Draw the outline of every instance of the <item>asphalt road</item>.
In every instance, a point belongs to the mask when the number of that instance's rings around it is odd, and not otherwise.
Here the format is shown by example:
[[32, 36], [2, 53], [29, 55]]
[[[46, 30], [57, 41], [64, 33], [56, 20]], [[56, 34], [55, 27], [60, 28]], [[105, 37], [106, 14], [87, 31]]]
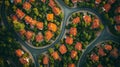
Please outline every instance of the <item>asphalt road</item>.
[[[30, 46], [20, 38], [21, 37], [17, 35], [17, 34], [8, 23], [6, 16], [5, 7], [4, 1], [5, 2], [4, 0], [3, 1], [3, 3], [1, 8], [3, 9], [1, 11], [2, 19], [4, 22], [7, 28], [8, 26], [9, 30], [10, 30], [14, 33], [16, 38], [29, 52], [30, 53], [31, 53], [34, 59], [35, 65], [37, 67], [39, 66], [38, 63], [37, 59], [38, 61], [38, 56], [42, 53], [48, 50], [48, 48], [54, 48], [54, 45], [58, 43], [61, 39], [63, 36], [64, 38], [65, 28], [66, 23], [67, 25], [67, 21], [68, 17], [74, 12], [83, 10], [82, 11], [86, 10], [84, 11], [89, 11], [95, 13], [101, 20], [105, 28], [104, 29], [101, 33], [95, 40], [90, 43], [87, 49], [86, 49], [81, 57], [81, 60], [80, 58], [79, 62], [83, 62], [86, 54], [92, 49], [95, 45], [96, 44], [99, 42], [106, 40], [114, 40], [118, 42], [120, 41], [120, 38], [111, 34], [109, 31], [108, 26], [107, 28], [107, 24], [102, 14], [101, 16], [98, 11], [92, 8], [88, 8], [84, 7], [80, 8], [71, 8], [65, 5], [62, 0], [57, 0], [58, 2], [58, 3], [63, 11], [64, 15], [63, 23], [62, 24], [61, 31], [62, 31], [58, 37], [51, 45], [47, 46], [44, 48], [34, 48]], [[79, 64], [77, 65], [81, 67], [82, 63]]]

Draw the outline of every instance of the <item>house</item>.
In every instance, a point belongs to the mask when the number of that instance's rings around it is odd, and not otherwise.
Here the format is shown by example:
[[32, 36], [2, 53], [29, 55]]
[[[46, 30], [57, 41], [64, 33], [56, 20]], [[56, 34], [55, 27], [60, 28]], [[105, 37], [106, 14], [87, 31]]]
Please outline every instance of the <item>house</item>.
[[84, 0], [78, 0], [78, 2], [84, 2]]
[[120, 6], [116, 8], [115, 13], [120, 13]]
[[94, 53], [92, 55], [91, 53], [91, 57], [90, 55], [92, 61], [96, 62], [99, 61], [99, 56]]
[[54, 51], [51, 55], [54, 59], [55, 60], [59, 60], [60, 57], [57, 51]]
[[77, 51], [73, 50], [71, 52], [71, 58], [74, 59], [77, 55]]
[[24, 53], [21, 49], [17, 49], [15, 52], [18, 57], [21, 57]]
[[107, 12], [111, 9], [111, 5], [108, 3], [103, 6], [103, 11]]
[[100, 20], [97, 18], [93, 20], [92, 28], [94, 29], [95, 28], [99, 28], [100, 26]]
[[36, 25], [37, 29], [42, 30], [43, 30], [44, 24], [43, 26], [43, 22], [37, 22]]
[[48, 42], [53, 36], [53, 33], [50, 31], [46, 31], [45, 34], [45, 38]]
[[22, 3], [22, 0], [14, 0], [14, 2], [15, 4]]
[[98, 49], [98, 55], [102, 56], [106, 56], [106, 54], [103, 49], [104, 48], [100, 47]]
[[30, 40], [32, 38], [33, 34], [33, 32], [31, 31], [26, 31], [25, 35], [27, 40]]
[[120, 32], [120, 25], [116, 25], [115, 27], [116, 31]]
[[48, 5], [52, 8], [56, 6], [54, 1], [53, 0], [49, 0], [49, 4]]
[[65, 45], [63, 43], [61, 46], [60, 44], [59, 50], [61, 54], [65, 54], [67, 51], [67, 49]]
[[109, 51], [112, 50], [112, 46], [108, 44], [106, 44], [105, 43], [104, 48]]
[[35, 0], [29, 0], [30, 4], [31, 3], [35, 2]]
[[44, 3], [47, 1], [45, 0], [40, 0]]
[[108, 0], [108, 3], [112, 5], [114, 3], [115, 3], [116, 0]]
[[48, 63], [49, 65], [49, 58], [46, 56], [44, 56], [43, 59], [43, 64], [47, 65]]
[[76, 67], [74, 63], [70, 63], [69, 65], [68, 63], [68, 67]]
[[61, 11], [60, 8], [56, 7], [53, 7], [52, 10], [53, 11], [55, 15], [60, 15]]
[[30, 24], [33, 19], [29, 16], [25, 16], [25, 18], [24, 18], [26, 23], [29, 24]]
[[73, 19], [72, 22], [74, 24], [78, 24], [80, 22], [80, 18], [78, 17], [77, 17]]
[[12, 19], [13, 21], [17, 21], [18, 19], [16, 15], [12, 15]]
[[37, 43], [38, 42], [41, 42], [43, 40], [43, 36], [42, 33], [38, 33], [40, 34], [36, 35], [35, 39]]
[[73, 38], [72, 38], [68, 36], [67, 35], [65, 42], [67, 43], [65, 44], [72, 45], [73, 43]]
[[99, 65], [96, 67], [105, 67], [101, 64], [97, 64]]
[[48, 25], [48, 29], [54, 32], [58, 31], [57, 30], [57, 25], [53, 23], [50, 22]]
[[110, 53], [111, 56], [115, 58], [118, 58], [119, 56], [118, 49], [117, 48], [113, 48], [111, 52]]
[[101, 2], [101, 0], [95, 0], [95, 4], [100, 4]]
[[28, 64], [29, 62], [29, 58], [27, 57], [23, 58], [25, 57], [21, 57], [19, 60], [21, 64]]
[[47, 20], [49, 21], [53, 21], [54, 17], [54, 15], [52, 14], [47, 14]]
[[26, 31], [25, 29], [22, 29], [19, 31], [20, 35], [25, 35]]
[[79, 42], [77, 42], [75, 46], [75, 49], [80, 50], [82, 50], [82, 44]]
[[37, 22], [37, 21], [33, 19], [33, 20], [30, 21], [30, 25], [33, 26], [35, 26]]
[[90, 16], [86, 15], [85, 16], [84, 14], [83, 19], [85, 22], [86, 23], [90, 23], [92, 20]]
[[79, 1], [77, 0], [71, 0], [73, 4], [74, 3], [77, 3]]
[[22, 10], [18, 9], [16, 10], [16, 14], [19, 19], [22, 19], [25, 15], [25, 14]]
[[120, 15], [118, 15], [116, 16], [115, 17], [116, 24], [120, 24]]
[[26, 3], [23, 3], [23, 9], [28, 10], [30, 10], [31, 6], [32, 5], [28, 2], [24, 2]]
[[74, 36], [78, 35], [77, 34], [77, 28], [73, 27], [72, 28], [71, 26], [70, 31], [69, 33]]

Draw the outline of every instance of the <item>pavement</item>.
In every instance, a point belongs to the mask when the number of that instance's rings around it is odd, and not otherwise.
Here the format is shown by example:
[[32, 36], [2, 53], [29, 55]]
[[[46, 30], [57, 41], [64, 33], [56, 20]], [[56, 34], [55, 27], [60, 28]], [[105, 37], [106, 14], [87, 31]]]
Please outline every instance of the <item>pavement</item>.
[[[68, 23], [67, 20], [72, 13], [74, 12], [81, 11], [85, 11], [83, 10], [90, 12], [91, 12], [97, 15], [101, 20], [104, 26], [104, 29], [101, 33], [95, 40], [91, 42], [86, 50], [85, 50], [80, 59], [79, 62], [83, 62], [86, 55], [95, 45], [96, 44], [99, 42], [106, 40], [113, 40], [119, 42], [120, 38], [116, 36], [114, 36], [114, 35], [110, 33], [105, 20], [104, 21], [103, 15], [99, 14], [100, 13], [96, 10], [92, 8], [88, 8], [84, 7], [80, 8], [79, 7], [73, 8], [71, 8], [64, 4], [62, 0], [56, 0], [57, 2], [60, 6], [63, 11], [64, 15], [63, 23], [62, 24], [61, 31], [62, 31], [55, 41], [50, 45], [43, 48], [35, 48], [31, 46], [30, 46], [25, 42], [21, 39], [21, 37], [17, 35], [17, 34], [10, 26], [7, 21], [6, 14], [4, 10], [5, 10], [4, 1], [5, 0], [3, 0], [2, 7], [1, 6], [2, 10], [1, 13], [3, 21], [4, 21], [4, 23], [6, 26], [7, 27], [14, 33], [15, 33], [16, 40], [17, 39], [22, 45], [22, 46], [26, 47], [23, 49], [27, 50], [28, 54], [29, 52], [33, 58], [35, 65], [35, 67], [39, 67], [38, 61], [38, 57], [41, 53], [45, 52], [50, 48], [54, 48], [54, 45], [58, 43], [63, 37], [65, 37], [64, 33], [65, 33], [66, 30], [65, 29], [66, 24]], [[81, 67], [82, 63], [78, 64], [78, 67], [80, 66]]]

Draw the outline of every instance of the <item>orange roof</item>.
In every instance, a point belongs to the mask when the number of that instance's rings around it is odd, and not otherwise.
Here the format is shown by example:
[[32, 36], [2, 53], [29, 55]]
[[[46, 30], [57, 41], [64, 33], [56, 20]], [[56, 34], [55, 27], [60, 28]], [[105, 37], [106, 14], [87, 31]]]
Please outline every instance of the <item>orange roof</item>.
[[106, 13], [107, 12], [110, 10], [111, 6], [111, 5], [107, 3], [108, 4], [105, 4], [103, 8], [104, 8]]
[[90, 23], [92, 20], [90, 16], [86, 15], [84, 16], [83, 17], [83, 18], [85, 22], [86, 23]]
[[45, 0], [40, 0], [44, 3], [47, 1]]
[[47, 14], [47, 20], [49, 21], [53, 21], [54, 17], [54, 15], [52, 14]]
[[95, 0], [96, 5], [97, 4], [100, 4], [101, 2], [101, 0]]
[[98, 66], [96, 67], [103, 67], [103, 65], [102, 64], [98, 64]]
[[49, 58], [46, 56], [44, 56], [43, 60], [43, 64], [47, 65], [49, 62]]
[[52, 9], [55, 5], [56, 6], [53, 0], [49, 0], [49, 4], [48, 4]]
[[80, 18], [79, 17], [75, 17], [77, 18], [74, 18], [72, 22], [74, 23], [72, 24], [76, 24], [80, 22]]
[[97, 55], [93, 53], [92, 55], [91, 53], [91, 60], [94, 61], [99, 61], [99, 56], [97, 56]]
[[57, 30], [57, 25], [53, 23], [49, 23], [48, 25], [48, 29], [54, 32], [58, 31]]
[[21, 57], [24, 53], [21, 49], [17, 49], [15, 52], [18, 57]]
[[69, 65], [68, 63], [68, 67], [76, 67], [74, 63], [70, 63]]
[[13, 15], [12, 18], [13, 21], [18, 20], [17, 16], [15, 15]]
[[59, 50], [61, 54], [65, 54], [67, 51], [67, 49], [65, 45], [63, 43], [59, 48]]
[[31, 23], [32, 19], [30, 16], [25, 16], [25, 22], [29, 24]]
[[23, 29], [19, 31], [20, 35], [23, 35], [27, 32], [25, 31], [27, 30]]
[[72, 0], [72, 3], [77, 3], [78, 0]]
[[26, 2], [23, 4], [23, 8], [26, 10], [30, 10], [31, 6], [32, 5], [28, 2]]
[[39, 30], [42, 30], [44, 26], [43, 27], [43, 22], [38, 22], [37, 21], [36, 26]]
[[68, 44], [70, 45], [73, 44], [73, 38], [67, 36], [65, 41], [67, 45]]
[[82, 50], [82, 44], [79, 42], [77, 42], [75, 46], [76, 49], [78, 50]]
[[29, 0], [30, 3], [35, 2], [35, 0]]
[[111, 49], [112, 51], [112, 46], [107, 44], [104, 46], [105, 49], [110, 51]]
[[29, 40], [32, 38], [33, 34], [33, 32], [31, 31], [27, 31], [25, 35], [28, 41]]
[[45, 39], [49, 41], [53, 36], [53, 33], [50, 31], [46, 31], [45, 35]]
[[60, 58], [57, 51], [54, 52], [50, 55], [56, 60], [58, 60]]
[[53, 11], [55, 15], [59, 15], [61, 12], [61, 10], [57, 7], [53, 7], [52, 10]]
[[113, 50], [109, 53], [114, 57], [117, 58], [119, 55], [118, 50], [119, 49], [116, 48], [112, 49]]
[[18, 9], [17, 8], [16, 13], [17, 17], [21, 19], [25, 16], [24, 12], [22, 10]]
[[73, 50], [71, 52], [71, 57], [72, 59], [76, 57], [77, 55], [77, 51]]
[[22, 0], [13, 0], [15, 4], [22, 3]]
[[98, 54], [101, 56], [105, 56], [106, 54], [101, 46], [98, 50]]
[[118, 32], [120, 32], [120, 25], [116, 25], [115, 27]]
[[32, 20], [30, 23], [31, 27], [32, 26], [36, 25], [37, 21], [36, 20]]
[[38, 42], [39, 42], [43, 40], [43, 35], [42, 34], [38, 34], [38, 36], [37, 34], [35, 38], [37, 43]]
[[70, 35], [71, 33], [74, 37], [75, 36], [77, 35], [77, 28], [71, 27], [70, 30]]
[[116, 13], [120, 13], [120, 6], [118, 7], [117, 7], [115, 11]]
[[25, 16], [25, 22], [31, 25], [32, 26], [36, 25], [37, 21], [33, 19], [29, 16]]
[[111, 4], [115, 3], [116, 0], [108, 0], [108, 3]]
[[99, 19], [94, 19], [93, 21], [92, 28], [98, 28], [100, 26], [100, 22]]
[[115, 15], [115, 20], [117, 24], [120, 24], [120, 15], [116, 16]]
[[20, 58], [19, 61], [22, 63], [20, 64], [25, 64], [29, 63], [29, 58], [22, 58], [24, 57]]

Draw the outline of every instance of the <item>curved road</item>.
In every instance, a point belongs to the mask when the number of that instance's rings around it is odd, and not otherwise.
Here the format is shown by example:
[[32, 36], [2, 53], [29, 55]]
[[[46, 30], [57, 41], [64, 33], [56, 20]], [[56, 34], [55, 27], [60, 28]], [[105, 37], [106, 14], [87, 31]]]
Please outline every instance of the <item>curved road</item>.
[[[102, 20], [105, 20], [103, 16], [104, 15], [100, 15], [97, 10], [96, 10], [92, 8], [88, 8], [84, 7], [80, 8], [76, 7], [78, 8], [71, 8], [64, 4], [62, 0], [57, 0], [59, 4], [61, 7], [62, 10], [63, 8], [64, 17], [61, 30], [62, 31], [54, 43], [51, 43], [53, 44], [43, 49], [37, 49], [33, 48], [28, 45], [26, 45], [28, 44], [24, 42], [17, 34], [12, 28], [13, 27], [10, 27], [7, 21], [5, 10], [5, 3], [4, 5], [5, 1], [3, 0], [2, 7], [1, 6], [2, 10], [1, 11], [2, 19], [4, 22], [6, 26], [10, 30], [14, 33], [15, 33], [15, 38], [19, 41], [20, 41], [21, 44], [28, 50], [29, 50], [33, 57], [35, 61], [35, 66], [38, 67], [39, 66], [37, 60], [38, 60], [38, 56], [42, 53], [48, 50], [48, 48], [53, 48], [55, 44], [57, 44], [61, 39], [64, 35], [65, 31], [65, 26], [67, 22], [68, 17], [74, 12], [82, 10], [89, 11], [95, 13], [101, 20], [105, 28], [104, 29], [101, 33], [99, 37], [98, 37], [93, 41], [92, 41], [81, 57], [82, 58], [78, 61], [81, 62], [83, 62], [85, 57], [85, 56], [89, 51], [90, 50], [95, 46], [95, 44], [101, 41], [108, 40], [114, 40], [118, 42], [119, 42], [120, 38], [119, 40], [119, 37], [117, 37], [111, 34], [110, 33], [108, 30], [108, 28], [106, 23], [107, 22]], [[81, 64], [83, 63], [80, 63], [80, 67], [81, 67]]]

